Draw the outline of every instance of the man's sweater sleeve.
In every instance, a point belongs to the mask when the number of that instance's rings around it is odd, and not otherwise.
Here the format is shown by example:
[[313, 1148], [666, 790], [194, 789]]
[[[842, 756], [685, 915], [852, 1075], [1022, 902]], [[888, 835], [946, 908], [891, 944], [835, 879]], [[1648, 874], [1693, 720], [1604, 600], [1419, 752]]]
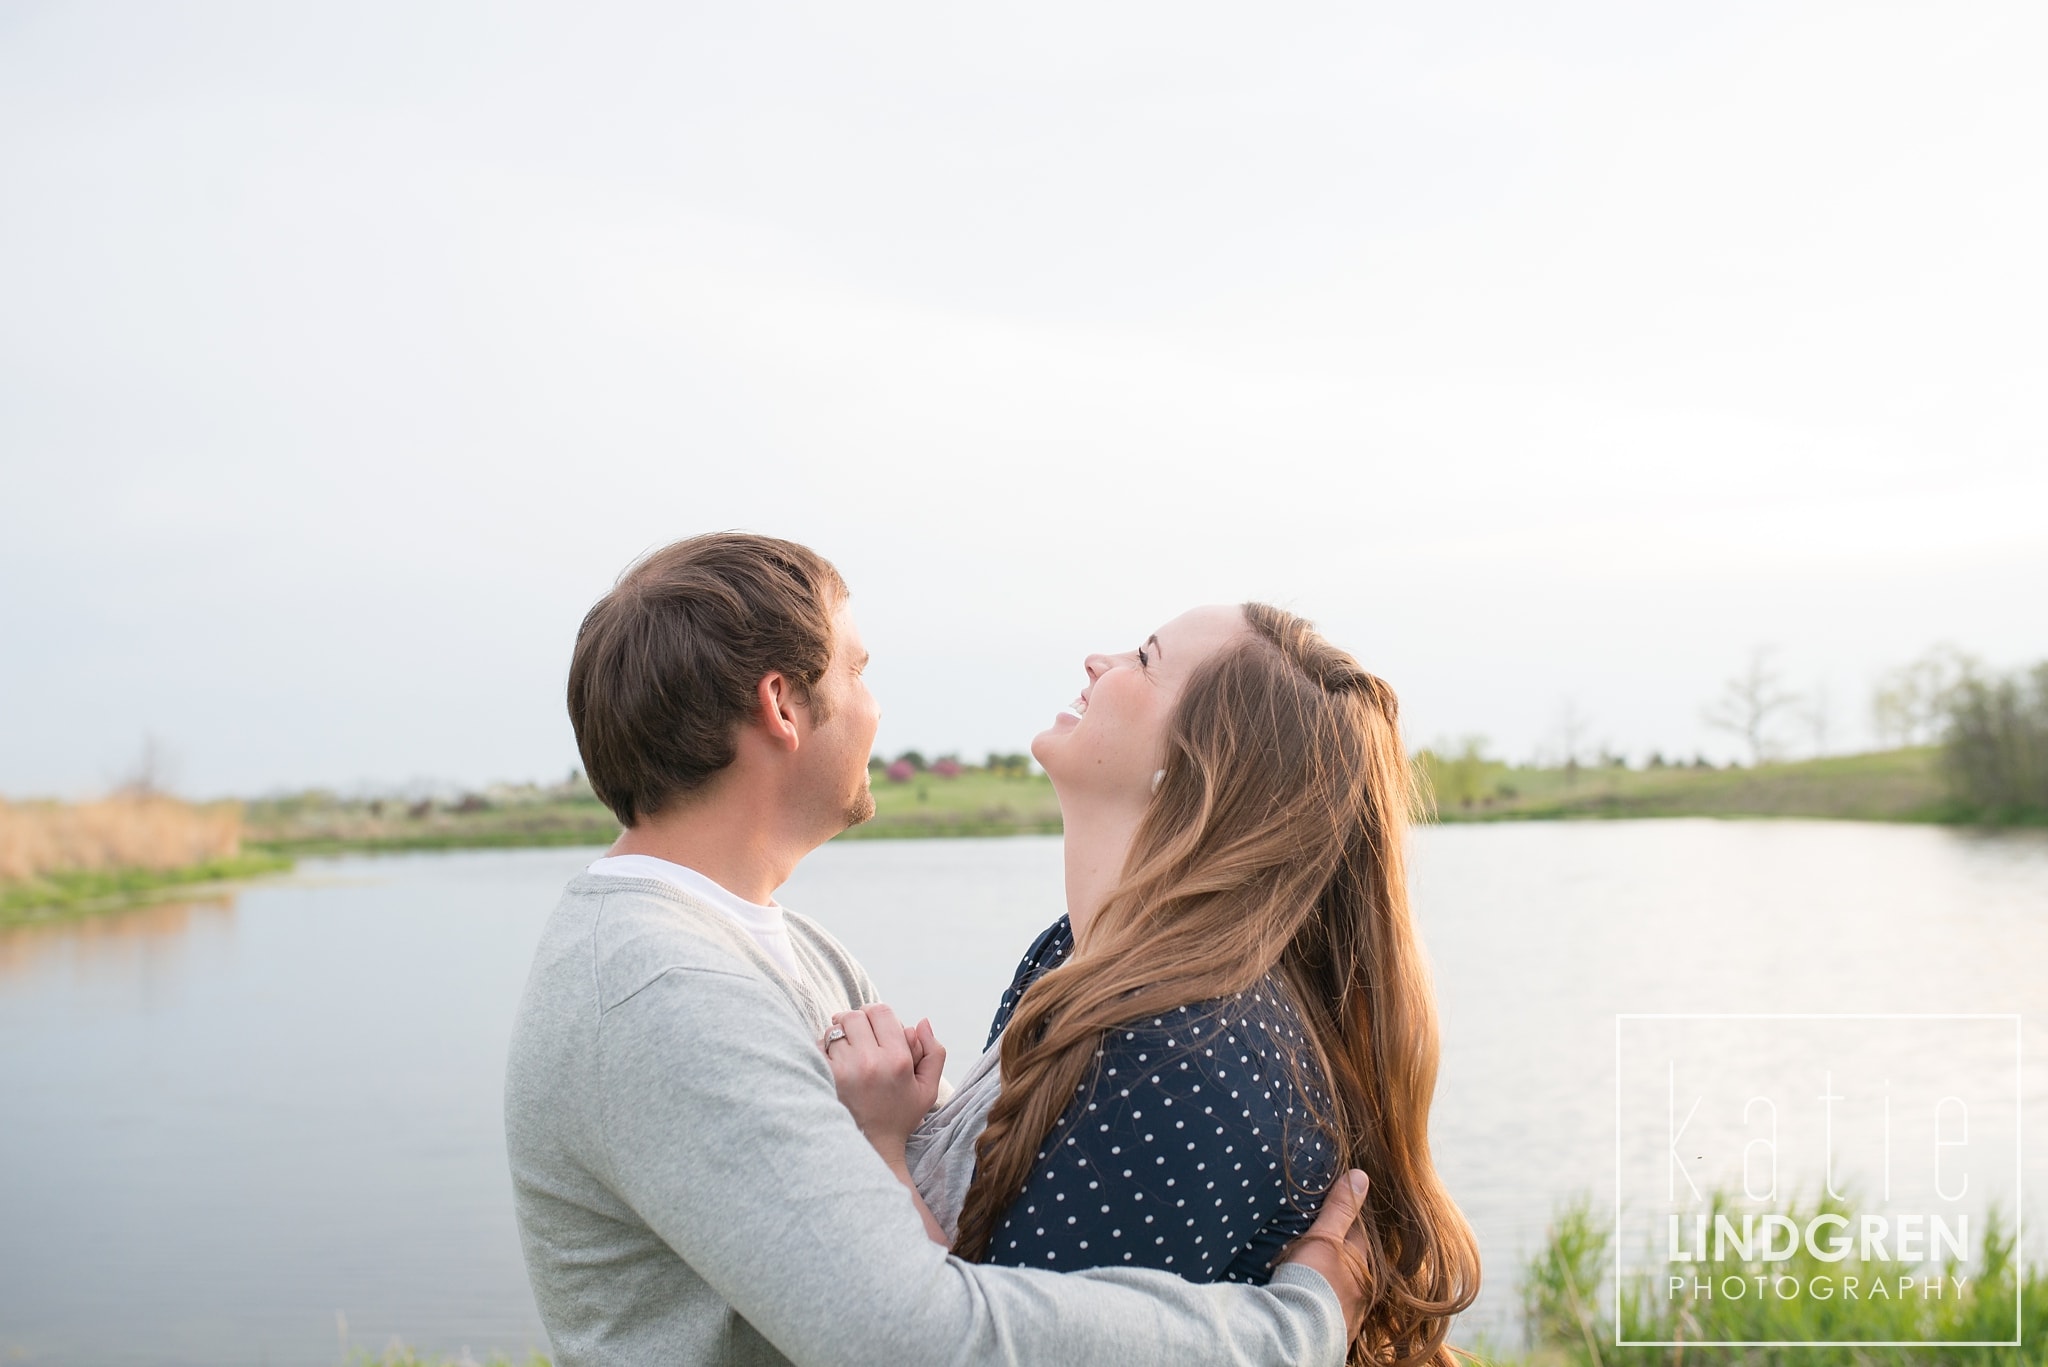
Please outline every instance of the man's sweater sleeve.
[[798, 1364], [1004, 1363], [1125, 1364], [1340, 1365], [1346, 1346], [1335, 1296], [1315, 1272], [1284, 1267], [1268, 1287], [1196, 1284], [1143, 1268], [1063, 1274], [964, 1263], [929, 1241], [906, 1191], [883, 1164], [835, 1097], [828, 1064], [769, 984], [742, 974], [695, 968], [670, 970], [604, 1014], [599, 1033], [601, 1176], [661, 1238], [782, 1353]]

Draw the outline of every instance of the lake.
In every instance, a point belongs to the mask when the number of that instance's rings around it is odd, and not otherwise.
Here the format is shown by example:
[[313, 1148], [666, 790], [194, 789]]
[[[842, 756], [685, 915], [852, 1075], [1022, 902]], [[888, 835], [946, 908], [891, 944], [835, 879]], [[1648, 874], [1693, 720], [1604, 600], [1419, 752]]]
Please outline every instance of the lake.
[[[0, 1364], [327, 1364], [395, 1337], [433, 1353], [544, 1350], [514, 1232], [499, 1115], [505, 1037], [535, 937], [562, 883], [596, 851], [548, 849], [306, 860], [294, 877], [212, 902], [156, 907], [69, 924], [0, 930]], [[2048, 1002], [2048, 837], [1844, 823], [1661, 821], [1440, 827], [1417, 832], [1413, 895], [1437, 977], [1445, 1046], [1433, 1135], [1442, 1174], [1477, 1229], [1487, 1263], [1486, 1293], [1455, 1338], [1512, 1333], [1516, 1261], [1534, 1247], [1560, 1198], [1614, 1190], [1617, 1013], [2024, 1013], [2023, 1039], [2037, 1061]], [[839, 842], [816, 853], [780, 896], [837, 932], [907, 1015], [930, 1014], [957, 1071], [972, 1060], [1019, 953], [1061, 909], [1058, 839]], [[2038, 1062], [2021, 1075], [2024, 1107], [2037, 1109], [2048, 1086]]]

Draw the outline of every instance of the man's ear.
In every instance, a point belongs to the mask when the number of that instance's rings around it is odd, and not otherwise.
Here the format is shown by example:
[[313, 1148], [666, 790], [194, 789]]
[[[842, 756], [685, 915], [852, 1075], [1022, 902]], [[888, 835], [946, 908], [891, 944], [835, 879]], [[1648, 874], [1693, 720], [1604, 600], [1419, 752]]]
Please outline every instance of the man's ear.
[[789, 680], [778, 672], [770, 672], [757, 682], [755, 717], [771, 744], [781, 749], [795, 750], [800, 736], [797, 725], [795, 691]]

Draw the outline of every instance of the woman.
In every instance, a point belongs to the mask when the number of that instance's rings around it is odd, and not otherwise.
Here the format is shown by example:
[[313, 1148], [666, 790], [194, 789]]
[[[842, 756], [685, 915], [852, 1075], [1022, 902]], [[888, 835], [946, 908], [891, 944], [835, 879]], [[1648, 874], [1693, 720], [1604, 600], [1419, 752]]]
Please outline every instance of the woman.
[[[1355, 1361], [1448, 1364], [1447, 1327], [1477, 1293], [1477, 1253], [1468, 1227], [1433, 1170], [1426, 1128], [1438, 1057], [1433, 998], [1406, 901], [1403, 842], [1412, 792], [1391, 690], [1296, 616], [1262, 604], [1194, 609], [1125, 655], [1089, 657], [1084, 692], [1032, 746], [1063, 807], [1068, 916], [1034, 943], [998, 1013], [989, 1051], [956, 1096], [925, 1120], [910, 1150], [922, 1200], [963, 1258], [1043, 1267], [1153, 1266], [1197, 1280], [1264, 1280], [1282, 1246], [1302, 1233], [1334, 1175], [1354, 1166], [1369, 1173], [1368, 1310]], [[884, 1154], [903, 1154], [909, 1128], [900, 1077], [884, 1066], [870, 1011], [837, 1018], [826, 1048], [843, 1096]]]

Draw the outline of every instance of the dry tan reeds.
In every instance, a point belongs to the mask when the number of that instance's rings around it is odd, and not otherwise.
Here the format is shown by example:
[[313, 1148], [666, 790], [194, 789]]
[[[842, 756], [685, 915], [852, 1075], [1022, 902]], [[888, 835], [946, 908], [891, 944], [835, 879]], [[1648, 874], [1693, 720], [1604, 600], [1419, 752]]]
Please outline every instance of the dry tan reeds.
[[0, 882], [20, 882], [54, 873], [128, 870], [167, 871], [239, 855], [241, 839], [241, 804], [230, 802], [197, 805], [162, 796], [141, 796], [74, 804], [54, 802], [0, 803]]

